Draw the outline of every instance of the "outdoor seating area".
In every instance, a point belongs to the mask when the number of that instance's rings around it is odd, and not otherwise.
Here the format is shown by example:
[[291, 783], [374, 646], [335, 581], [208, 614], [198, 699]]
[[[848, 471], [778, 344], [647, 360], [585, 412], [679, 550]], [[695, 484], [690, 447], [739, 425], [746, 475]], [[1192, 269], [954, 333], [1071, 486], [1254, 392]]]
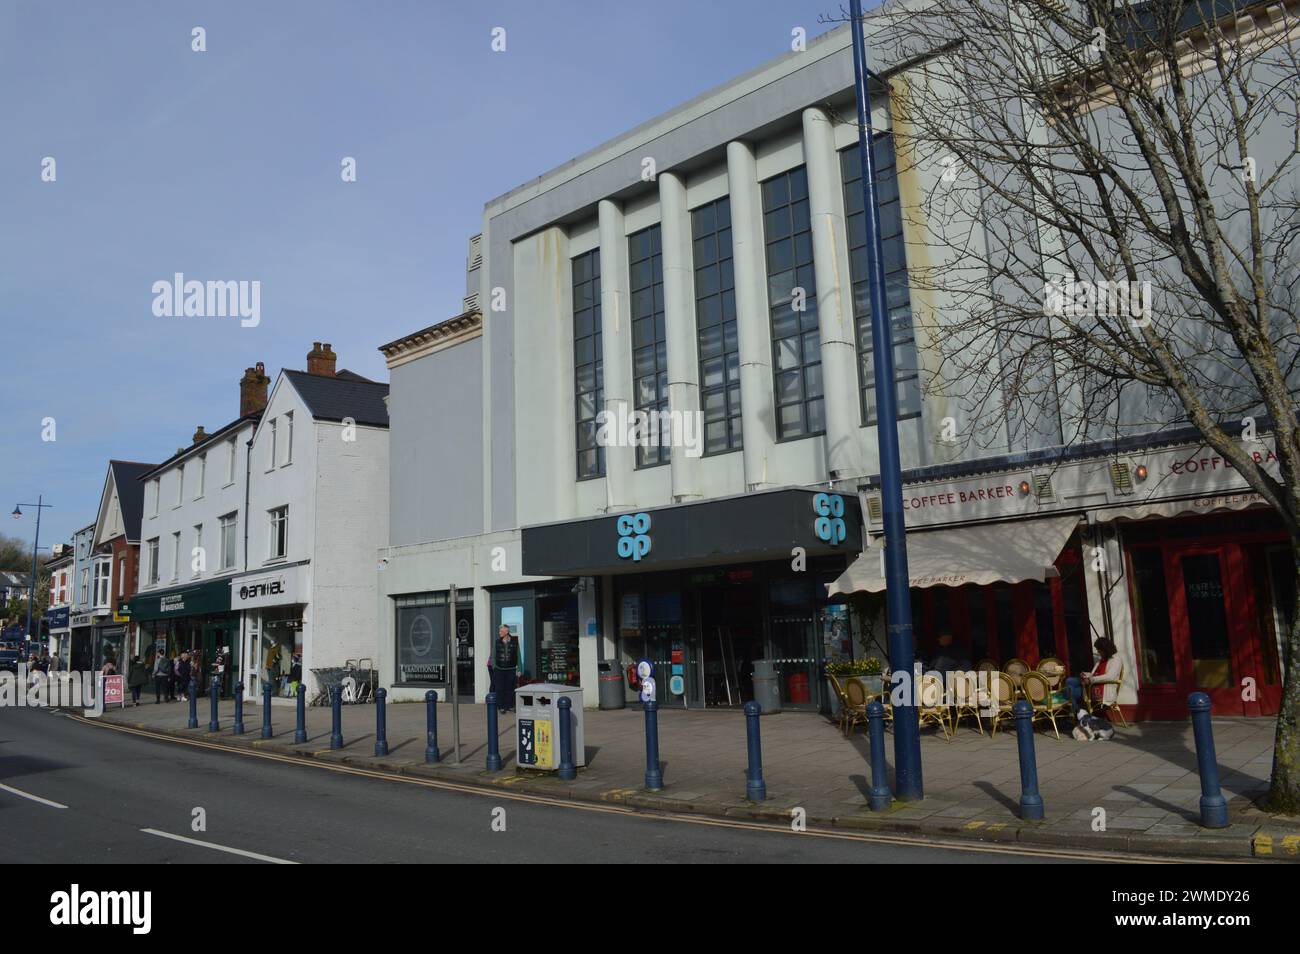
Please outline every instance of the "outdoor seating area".
[[[940, 675], [933, 672], [921, 674], [917, 688], [919, 724], [936, 726], [949, 742], [964, 719], [981, 734], [996, 735], [999, 725], [1014, 720], [1013, 707], [1018, 700], [1026, 700], [1032, 708], [1032, 724], [1046, 723], [1058, 740], [1072, 731], [1074, 706], [1066, 681], [1070, 673], [1063, 660], [1048, 656], [1032, 667], [1022, 658], [1009, 659], [1000, 667], [991, 659], [980, 660], [973, 671], [962, 671]], [[856, 726], [868, 724], [867, 707], [873, 700], [883, 703], [886, 727], [893, 724], [893, 711], [890, 703], [891, 679], [888, 671], [869, 676], [827, 674], [828, 680], [839, 701], [838, 722], [842, 734], [849, 737]], [[1118, 705], [1095, 700], [1085, 685], [1082, 695], [1083, 706], [1091, 713], [1113, 716], [1122, 727], [1128, 725]]]

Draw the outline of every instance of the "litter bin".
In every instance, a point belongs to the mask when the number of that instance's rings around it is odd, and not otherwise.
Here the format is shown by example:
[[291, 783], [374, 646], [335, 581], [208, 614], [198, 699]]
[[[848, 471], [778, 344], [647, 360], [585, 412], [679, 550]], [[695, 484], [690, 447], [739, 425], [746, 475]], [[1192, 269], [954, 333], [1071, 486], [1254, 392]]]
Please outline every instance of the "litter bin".
[[782, 712], [778, 673], [776, 673], [773, 661], [764, 659], [760, 659], [753, 662], [753, 676], [754, 700], [759, 703], [761, 714], [770, 714]]
[[599, 709], [605, 710], [625, 709], [626, 701], [622, 676], [618, 663], [611, 661], [598, 661], [599, 697]]
[[567, 696], [571, 701], [572, 737], [572, 754], [575, 767], [585, 766], [585, 756], [583, 722], [583, 691], [581, 687], [542, 683], [534, 683], [515, 689], [516, 703], [517, 767], [538, 770], [557, 770], [560, 764], [559, 699]]

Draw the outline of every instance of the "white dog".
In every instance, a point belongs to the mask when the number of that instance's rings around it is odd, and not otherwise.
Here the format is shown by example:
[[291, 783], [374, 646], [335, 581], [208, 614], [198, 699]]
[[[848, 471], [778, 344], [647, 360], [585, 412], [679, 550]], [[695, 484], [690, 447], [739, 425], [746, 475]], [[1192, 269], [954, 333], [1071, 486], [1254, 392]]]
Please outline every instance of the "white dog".
[[1114, 727], [1103, 717], [1095, 716], [1088, 712], [1085, 707], [1080, 706], [1076, 711], [1076, 717], [1077, 723], [1072, 732], [1074, 738], [1079, 741], [1104, 741], [1112, 739], [1114, 735]]

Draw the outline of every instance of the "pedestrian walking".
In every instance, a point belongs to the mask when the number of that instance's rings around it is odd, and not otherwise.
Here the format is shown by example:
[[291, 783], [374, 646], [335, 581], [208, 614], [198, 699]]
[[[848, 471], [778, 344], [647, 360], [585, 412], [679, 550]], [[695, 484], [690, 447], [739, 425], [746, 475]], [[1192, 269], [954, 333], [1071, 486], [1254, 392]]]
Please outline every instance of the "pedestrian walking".
[[128, 668], [127, 683], [131, 691], [132, 703], [137, 708], [140, 704], [140, 698], [142, 690], [149, 680], [148, 671], [139, 656], [133, 656], [130, 661]]
[[169, 681], [172, 668], [172, 663], [163, 652], [159, 652], [156, 658], [153, 673], [153, 678], [155, 693], [155, 703], [159, 705], [165, 696], [170, 701]]
[[188, 701], [188, 697], [189, 686], [191, 679], [191, 664], [188, 652], [181, 652], [176, 670], [179, 694], [181, 701]]
[[492, 655], [493, 668], [491, 681], [499, 709], [504, 712], [513, 711], [519, 658], [519, 644], [507, 625], [501, 624]]

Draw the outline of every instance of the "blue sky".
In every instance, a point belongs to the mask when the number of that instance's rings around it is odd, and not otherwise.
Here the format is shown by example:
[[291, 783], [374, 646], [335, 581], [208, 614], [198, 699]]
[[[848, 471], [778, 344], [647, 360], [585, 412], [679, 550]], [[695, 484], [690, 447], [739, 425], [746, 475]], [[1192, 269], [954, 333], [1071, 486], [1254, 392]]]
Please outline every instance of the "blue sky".
[[[792, 28], [802, 26], [810, 39], [826, 31], [818, 14], [839, 14], [839, 5], [758, 0], [743, 3], [465, 2], [72, 2], [0, 0], [0, 353], [3, 357], [3, 412], [0, 416], [0, 509], [43, 495], [55, 505], [42, 520], [42, 545], [69, 540], [74, 530], [93, 520], [109, 457], [157, 462], [187, 443], [199, 423], [212, 430], [236, 417], [242, 369], [262, 360], [273, 378], [281, 367], [302, 368], [313, 341], [331, 341], [343, 367], [387, 381], [377, 345], [460, 312], [467, 239], [480, 230], [484, 202], [695, 95], [788, 50]], [[178, 272], [195, 279], [261, 281], [261, 322], [255, 329], [228, 318], [155, 318], [152, 285]], [[31, 538], [32, 520], [1, 523], [2, 533]], [[340, 161], [355, 156], [357, 182], [341, 181]], [[205, 28], [207, 52], [191, 51], [191, 29]], [[492, 29], [506, 28], [506, 52], [491, 51]], [[41, 181], [43, 158], [55, 159], [56, 182]], [[42, 441], [43, 419], [55, 418], [57, 441]]]

